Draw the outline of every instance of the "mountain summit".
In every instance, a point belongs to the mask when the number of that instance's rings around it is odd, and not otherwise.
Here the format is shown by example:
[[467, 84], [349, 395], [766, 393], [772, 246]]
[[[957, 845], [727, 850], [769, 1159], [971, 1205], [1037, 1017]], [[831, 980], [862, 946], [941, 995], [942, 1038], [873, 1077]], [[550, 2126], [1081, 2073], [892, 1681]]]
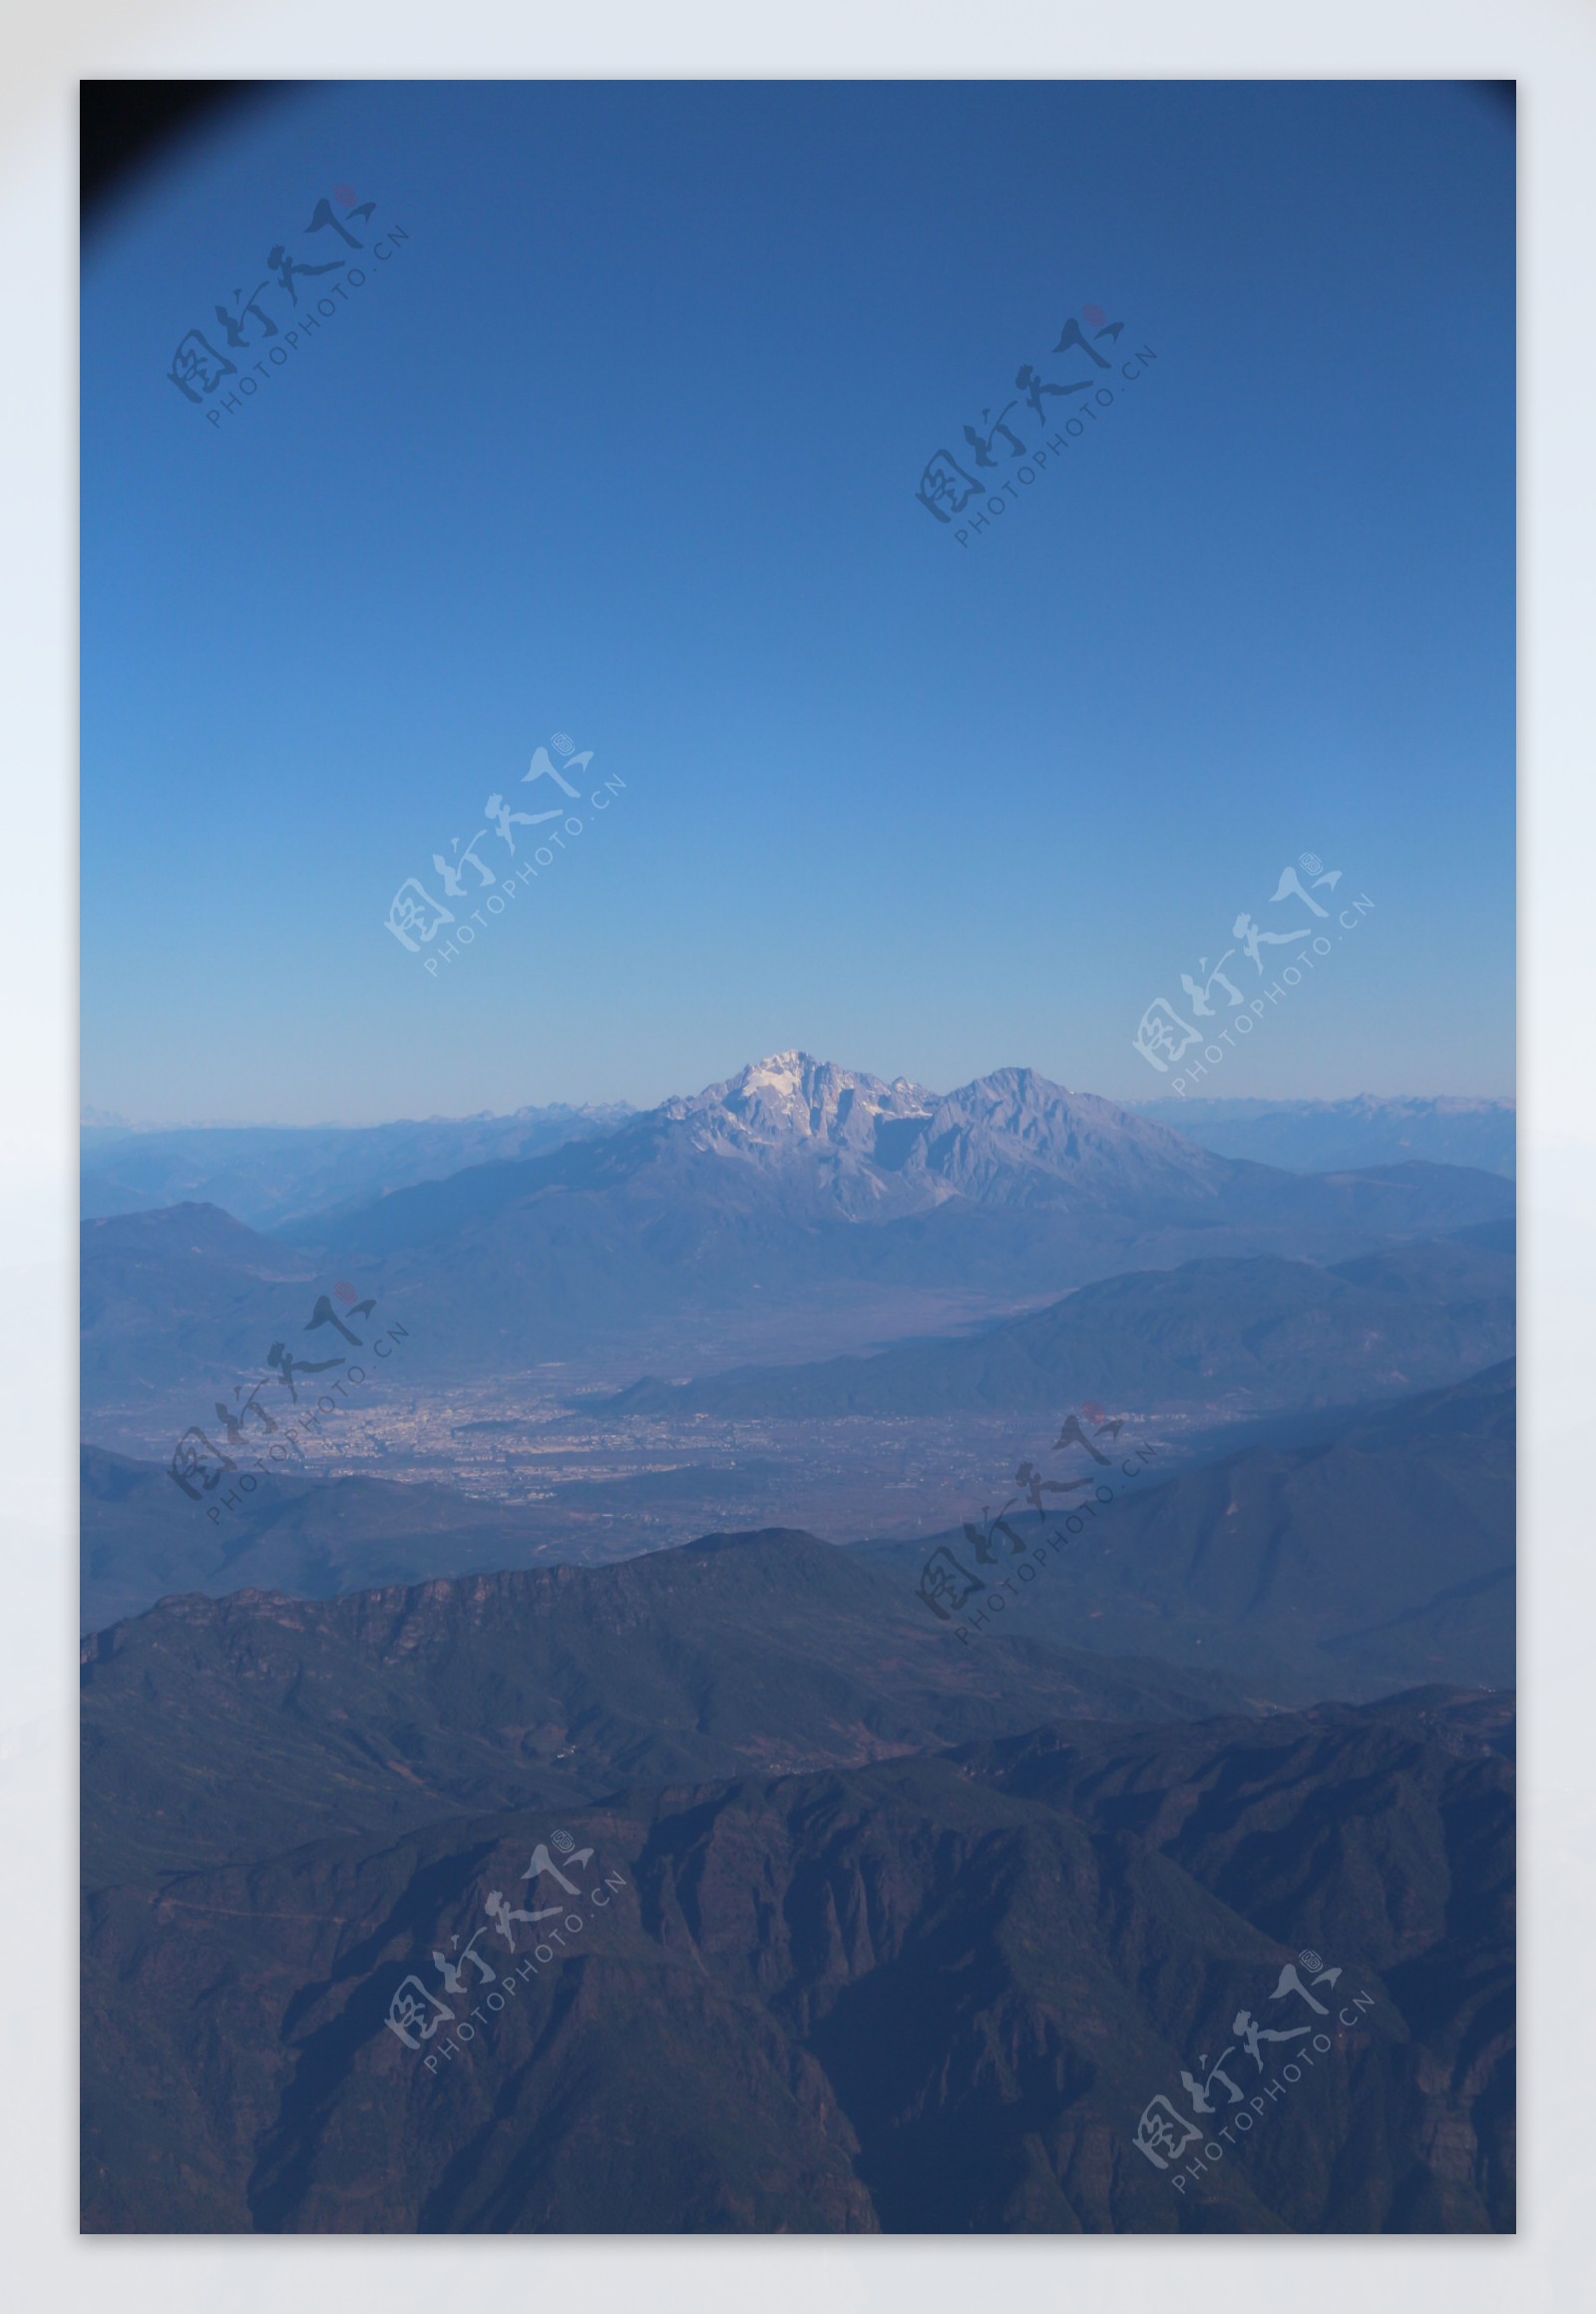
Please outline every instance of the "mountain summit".
[[940, 1096], [902, 1077], [888, 1083], [865, 1072], [850, 1070], [792, 1049], [753, 1062], [728, 1079], [691, 1096], [669, 1099], [651, 1114], [659, 1119], [687, 1124], [695, 1147], [720, 1153], [774, 1152], [796, 1143], [817, 1143], [874, 1159], [883, 1126], [929, 1120]]
[[900, 1076], [891, 1082], [791, 1049], [768, 1056], [695, 1095], [669, 1100], [633, 1123], [639, 1144], [681, 1130], [695, 1153], [744, 1159], [765, 1171], [803, 1171], [849, 1214], [877, 1219], [930, 1210], [956, 1197], [987, 1205], [1100, 1205], [1124, 1199], [1213, 1197], [1234, 1168], [1167, 1129], [1107, 1100], [1074, 1093], [1025, 1067], [1005, 1067], [945, 1095]]

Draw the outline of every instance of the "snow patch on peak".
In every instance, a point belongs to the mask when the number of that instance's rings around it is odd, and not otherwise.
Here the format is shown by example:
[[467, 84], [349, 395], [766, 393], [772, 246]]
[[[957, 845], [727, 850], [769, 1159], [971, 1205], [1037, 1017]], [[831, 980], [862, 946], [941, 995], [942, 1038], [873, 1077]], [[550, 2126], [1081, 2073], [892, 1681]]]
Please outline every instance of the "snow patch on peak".
[[818, 1065], [809, 1057], [795, 1049], [767, 1056], [747, 1066], [729, 1083], [735, 1091], [743, 1093], [769, 1089], [785, 1096], [793, 1096], [800, 1092], [806, 1073], [813, 1073]]
[[693, 1096], [666, 1105], [666, 1114], [692, 1122], [698, 1146], [778, 1153], [818, 1142], [865, 1157], [873, 1154], [878, 1124], [885, 1120], [930, 1118], [940, 1097], [902, 1077], [890, 1084], [865, 1072], [849, 1070], [794, 1048], [767, 1055], [743, 1068], [738, 1074]]

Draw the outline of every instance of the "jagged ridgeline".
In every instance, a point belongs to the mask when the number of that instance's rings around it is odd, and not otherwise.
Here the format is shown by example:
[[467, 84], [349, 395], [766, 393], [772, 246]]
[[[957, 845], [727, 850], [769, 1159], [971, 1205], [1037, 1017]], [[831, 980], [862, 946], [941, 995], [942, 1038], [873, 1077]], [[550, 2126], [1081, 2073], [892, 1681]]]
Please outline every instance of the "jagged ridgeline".
[[[85, 2222], [92, 2230], [619, 2231], [1489, 2230], [1510, 2226], [1510, 1703], [1433, 1689], [1377, 1705], [1281, 1713], [1224, 1681], [1015, 1642], [963, 1658], [897, 1608], [889, 1579], [809, 1537], [729, 1537], [620, 1568], [474, 1579], [311, 1604], [258, 1596], [173, 1602], [86, 1650]], [[1258, 2137], [1188, 2195], [1137, 2149], [1138, 2122], [1309, 1948], [1340, 1973], [1329, 2054]]]

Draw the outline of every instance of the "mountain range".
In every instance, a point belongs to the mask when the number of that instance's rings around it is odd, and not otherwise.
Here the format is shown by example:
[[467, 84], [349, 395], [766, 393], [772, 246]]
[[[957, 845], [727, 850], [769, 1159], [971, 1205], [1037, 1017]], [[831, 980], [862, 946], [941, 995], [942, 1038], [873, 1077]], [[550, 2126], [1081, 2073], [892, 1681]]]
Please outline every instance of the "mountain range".
[[1516, 1170], [1516, 1107], [1512, 1100], [1453, 1097], [1382, 1097], [1367, 1094], [1341, 1100], [1206, 1099], [1189, 1095], [1131, 1103], [1137, 1111], [1219, 1153], [1308, 1173], [1417, 1160], [1474, 1167], [1511, 1177]]
[[556, 1104], [519, 1110], [510, 1115], [403, 1121], [365, 1128], [224, 1126], [144, 1129], [87, 1123], [83, 1135], [80, 1210], [87, 1220], [187, 1203], [214, 1204], [255, 1230], [293, 1224], [296, 1218], [365, 1203], [406, 1186], [491, 1160], [532, 1157], [562, 1144], [607, 1132], [632, 1113], [627, 1104], [574, 1107]]
[[1326, 1263], [1511, 1216], [1511, 1184], [1484, 1172], [1416, 1163], [1310, 1177], [1218, 1156], [1125, 1109], [1009, 1068], [942, 1097], [784, 1053], [737, 1077], [537, 1157], [496, 1160], [404, 1188], [274, 1242], [201, 1204], [87, 1222], [83, 1238], [85, 1406], [254, 1370], [291, 1319], [291, 1280], [313, 1295], [341, 1276], [412, 1327], [406, 1370], [455, 1375], [520, 1372], [539, 1362], [596, 1355], [612, 1366], [651, 1340], [727, 1364], [732, 1328], [788, 1353], [794, 1313], [803, 1313], [807, 1340], [838, 1349], [875, 1336], [947, 1330], [951, 1300], [969, 1317], [996, 1316], [1120, 1271], [1267, 1254]]
[[[249, 1377], [365, 1356], [402, 1347], [379, 1384], [394, 1440], [520, 1435], [580, 1475], [514, 1510], [438, 1486], [264, 1475], [235, 1521], [183, 1502], [163, 1465], [84, 1449], [82, 2220], [89, 2232], [1495, 2232], [1512, 2228], [1512, 1183], [1437, 1152], [1500, 1150], [1500, 1120], [1384, 1103], [1333, 1119], [1275, 1106], [1273, 1162], [1010, 1068], [944, 1094], [784, 1052], [646, 1113], [560, 1110], [304, 1137], [94, 1133], [84, 1255], [84, 1413], [133, 1406], [126, 1435], [227, 1418]], [[1004, 1525], [841, 1546], [775, 1521], [602, 1565], [554, 1563], [608, 1489], [602, 1548], [630, 1550], [627, 1503], [675, 1483], [686, 1495], [782, 1488], [822, 1439], [944, 1437], [929, 1503], [1012, 1428], [1016, 1490], [1071, 1406], [1114, 1448], [1088, 1522], [996, 1496]], [[969, 1556], [981, 1535], [980, 1581], [952, 1620], [931, 1613], [920, 1577], [933, 1551]], [[1178, 2175], [1154, 2154], [1197, 2114]], [[1188, 1444], [1159, 1458], [1156, 1407]], [[982, 1612], [1012, 1570], [1013, 1612]]]
[[[990, 1589], [1062, 1530], [1064, 1548], [1046, 1551], [1005, 1628], [1068, 1646], [1139, 1655], [1245, 1676], [1274, 1696], [1300, 1703], [1329, 1698], [1362, 1701], [1427, 1682], [1508, 1690], [1515, 1685], [1515, 1377], [1510, 1361], [1446, 1389], [1418, 1394], [1339, 1424], [1312, 1442], [1254, 1445], [1162, 1480], [1156, 1457], [1124, 1481], [1125, 1457], [1102, 1470], [1114, 1492], [1070, 1538], [1062, 1523], [1076, 1498], [1042, 1518], [1009, 1488], [991, 1506], [1008, 1520], [992, 1565], [978, 1565], [963, 1527], [916, 1541], [861, 1543], [854, 1551], [899, 1576], [906, 1601], [915, 1597], [928, 1556], [941, 1544]], [[1140, 1438], [1133, 1424], [1118, 1445]], [[988, 1603], [975, 1593], [970, 1615]]]
[[789, 1420], [998, 1408], [1047, 1409], [1098, 1396], [1122, 1407], [1224, 1399], [1229, 1412], [1334, 1404], [1455, 1380], [1512, 1352], [1515, 1317], [1515, 1262], [1508, 1233], [1490, 1225], [1456, 1239], [1419, 1242], [1326, 1267], [1272, 1257], [1192, 1262], [1172, 1272], [1145, 1269], [1084, 1286], [1055, 1304], [968, 1338], [909, 1345], [871, 1356], [729, 1370], [680, 1386], [646, 1378], [600, 1403], [614, 1413], [690, 1415], [704, 1413]]
[[857, 1762], [1073, 1715], [1150, 1719], [1237, 1709], [1251, 1698], [1245, 1681], [1016, 1640], [985, 1664], [952, 1645], [887, 1573], [811, 1536], [777, 1530], [718, 1538], [613, 1565], [484, 1574], [308, 1601], [255, 1592], [173, 1598], [84, 1642], [83, 1864], [88, 1882], [236, 1862], [311, 1838], [407, 1827], [466, 1810], [534, 1804], [579, 1805], [628, 1782], [672, 1783], [775, 1766], [791, 1770]]
[[[906, 1616], [887, 1577], [803, 1536], [726, 1537], [625, 1567], [437, 1584], [314, 1605], [266, 1597], [171, 1602], [86, 1649], [83, 2222], [90, 2231], [1489, 2231], [1511, 2227], [1511, 1701], [1432, 1689], [1370, 1707], [1236, 1716], [1213, 1681], [1003, 1640], [984, 1664]], [[1136, 2147], [1138, 2119], [1226, 2064], [1251, 2088], [1238, 2025], [1297, 1969], [1326, 1992], [1324, 2049], [1310, 2071], [1259, 2045], [1281, 2108], [1181, 2190]], [[559, 1867], [561, 1950], [517, 1930], [504, 1893]], [[447, 2030], [404, 2043], [412, 1984]]]
[[[95, 1219], [185, 1202], [214, 1203], [255, 1229], [286, 1227], [489, 1161], [532, 1158], [569, 1141], [613, 1132], [638, 1112], [623, 1103], [529, 1106], [509, 1114], [403, 1121], [368, 1127], [194, 1126], [140, 1128], [86, 1109], [82, 1137], [81, 1211]], [[1516, 1118], [1511, 1100], [1363, 1096], [1337, 1101], [1177, 1098], [1126, 1103], [1125, 1108], [1221, 1155], [1309, 1173], [1420, 1160], [1513, 1174]], [[770, 1088], [798, 1055], [775, 1055], [744, 1074], [763, 1077]], [[898, 1081], [922, 1113], [935, 1112], [944, 1096]]]
[[813, 1226], [840, 1220], [886, 1224], [965, 1212], [1070, 1216], [1078, 1228], [1133, 1220], [1139, 1230], [1245, 1223], [1403, 1230], [1455, 1200], [1457, 1224], [1509, 1213], [1511, 1193], [1459, 1170], [1408, 1165], [1341, 1176], [1315, 1187], [1288, 1173], [1218, 1156], [1116, 1104], [1050, 1083], [1027, 1068], [1005, 1068], [941, 1097], [900, 1079], [890, 1083], [789, 1051], [768, 1058], [689, 1099], [669, 1100], [595, 1141], [567, 1147], [541, 1159], [476, 1166], [443, 1182], [422, 1184], [340, 1218], [338, 1242], [371, 1258], [453, 1237], [485, 1222], [502, 1225], [548, 1198], [623, 1192], [655, 1217], [662, 1200], [679, 1208], [696, 1198], [731, 1210], [744, 1233], [774, 1194], [789, 1219]]
[[[1204, 1443], [1170, 1444], [1132, 1416], [1102, 1469], [1114, 1500], [1094, 1506], [1090, 1535], [1054, 1555], [1014, 1628], [1030, 1639], [1105, 1656], [1136, 1656], [1246, 1679], [1280, 1701], [1365, 1700], [1429, 1681], [1503, 1688], [1513, 1685], [1514, 1381], [1510, 1362], [1443, 1389], [1409, 1395], [1373, 1411], [1341, 1408], [1219, 1430]], [[363, 1478], [265, 1477], [238, 1515], [214, 1526], [177, 1496], [165, 1467], [84, 1448], [82, 1624], [94, 1632], [177, 1594], [277, 1591], [299, 1600], [592, 1559], [587, 1529], [549, 1530], [531, 1508], [476, 1501], [449, 1487]], [[1008, 1535], [983, 1580], [998, 1584], [1017, 1543], [1032, 1544], [1078, 1504], [1071, 1494], [1045, 1519], [1006, 1480], [1028, 1452], [1068, 1478], [1089, 1468], [1085, 1461], [1045, 1462], [1060, 1408], [1049, 1400], [1044, 1429], [1016, 1414], [1008, 1462], [988, 1488]], [[845, 1554], [895, 1578], [898, 1607], [923, 1617], [918, 1588], [929, 1555], [944, 1544], [967, 1566], [971, 1548], [960, 1524], [910, 1540], [858, 1542]], [[767, 1472], [765, 1499], [779, 1504], [790, 1481], [785, 1465]], [[707, 1474], [693, 1466], [673, 1474], [696, 1501]], [[747, 1462], [724, 1476], [746, 1492]], [[605, 1486], [568, 1490], [585, 1501]], [[1128, 1446], [1134, 1483], [1122, 1483]], [[623, 1519], [613, 1551], [627, 1550]]]

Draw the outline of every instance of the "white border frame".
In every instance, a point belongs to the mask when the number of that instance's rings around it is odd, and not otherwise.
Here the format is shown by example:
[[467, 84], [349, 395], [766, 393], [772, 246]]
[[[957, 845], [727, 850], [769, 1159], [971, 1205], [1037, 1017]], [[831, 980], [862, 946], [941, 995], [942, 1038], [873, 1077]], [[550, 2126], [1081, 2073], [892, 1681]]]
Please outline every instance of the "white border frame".
[[[335, 2308], [354, 2286], [397, 2314], [527, 2293], [666, 2314], [738, 2314], [752, 2289], [764, 2314], [828, 2308], [965, 2314], [973, 2295], [1036, 2290], [1110, 2314], [1172, 2304], [1195, 2314], [1289, 2296], [1295, 2313], [1394, 2308], [1444, 2292], [1450, 2314], [1573, 2306], [1593, 2256], [1581, 2226], [1595, 2055], [1588, 1962], [1596, 1937], [1586, 1637], [1596, 1596], [1581, 1481], [1594, 1464], [1589, 1317], [1596, 1304], [1596, 1070], [1585, 1045], [1581, 948], [1596, 825], [1583, 666], [1592, 649], [1596, 510], [1589, 420], [1596, 17], [1585, 0], [1359, 0], [1329, 8], [1252, 0], [1053, 1], [828, 0], [798, 9], [614, 0], [599, 14], [459, 0], [444, 14], [405, 0], [260, 0], [237, 15], [180, 0], [70, 0], [20, 33], [12, 17], [0, 85], [0, 226], [15, 339], [2, 381], [3, 503], [15, 511], [0, 632], [13, 739], [3, 774], [10, 875], [0, 1195], [0, 1491], [7, 1543], [0, 1620], [0, 1867], [5, 1873], [6, 2095], [0, 2102], [0, 2203], [13, 2301], [28, 2309], [173, 2309]], [[1517, 2237], [936, 2238], [98, 2237], [77, 2236], [74, 1724], [75, 1262], [76, 85], [78, 78], [1499, 78], [1519, 81], [1521, 306], [1524, 1438], [1521, 1469], [1526, 1783], [1521, 2224]]]

